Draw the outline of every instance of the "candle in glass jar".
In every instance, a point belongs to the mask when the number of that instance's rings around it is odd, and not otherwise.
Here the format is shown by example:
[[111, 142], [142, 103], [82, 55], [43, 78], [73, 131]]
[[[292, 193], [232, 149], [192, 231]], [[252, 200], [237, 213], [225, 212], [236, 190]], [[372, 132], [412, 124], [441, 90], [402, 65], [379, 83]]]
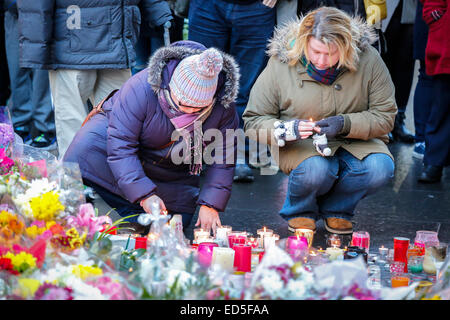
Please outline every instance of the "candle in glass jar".
[[236, 267], [236, 271], [247, 272], [251, 272], [251, 247], [245, 244], [235, 244], [233, 248], [235, 251], [234, 264], [235, 269]]
[[247, 240], [247, 236], [246, 232], [238, 231], [233, 231], [228, 234], [228, 239], [229, 247], [232, 248], [233, 248], [235, 244], [245, 244]]
[[264, 237], [264, 249], [267, 250], [272, 246], [276, 244], [277, 243], [275, 242], [279, 240], [279, 235], [275, 234], [272, 235], [267, 237]]
[[343, 260], [343, 253], [344, 253], [343, 249], [334, 247], [328, 247], [325, 252], [329, 255], [330, 260]]
[[205, 230], [201, 228], [197, 228], [199, 229], [194, 229], [194, 240], [198, 242], [199, 238], [209, 238], [210, 236], [210, 232]]
[[258, 240], [256, 238], [252, 237], [250, 237], [247, 241], [247, 245], [248, 245], [253, 249], [258, 247]]
[[214, 247], [213, 250], [212, 260], [212, 264], [217, 265], [218, 265], [226, 271], [231, 272], [233, 271], [234, 265], [234, 259], [235, 253], [234, 249], [230, 248], [222, 247]]
[[200, 243], [197, 250], [198, 254], [199, 263], [204, 267], [209, 267], [211, 263], [213, 254], [213, 251], [214, 247], [218, 247], [218, 244], [213, 242], [202, 242], [204, 243]]
[[228, 238], [228, 234], [232, 231], [232, 227], [223, 225], [223, 226], [217, 228], [216, 231], [216, 240], [221, 243], [222, 246], [226, 246], [227, 244]]

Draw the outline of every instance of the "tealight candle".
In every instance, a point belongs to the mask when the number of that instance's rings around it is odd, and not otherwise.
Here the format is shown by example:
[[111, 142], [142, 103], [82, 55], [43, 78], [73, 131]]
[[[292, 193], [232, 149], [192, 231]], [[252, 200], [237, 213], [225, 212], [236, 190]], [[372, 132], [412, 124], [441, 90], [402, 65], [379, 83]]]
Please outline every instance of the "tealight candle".
[[325, 252], [329, 255], [330, 260], [343, 260], [343, 249], [334, 247], [328, 247]]
[[217, 265], [218, 265], [226, 271], [231, 272], [233, 271], [235, 253], [234, 249], [230, 248], [222, 247], [214, 247], [213, 249], [212, 260], [212, 264]]
[[260, 248], [264, 248], [264, 241], [265, 237], [268, 237], [273, 235], [273, 230], [269, 229], [268, 229], [265, 227], [261, 228], [263, 229], [259, 229], [258, 228], [257, 233], [259, 237], [259, 244]]
[[194, 240], [198, 240], [198, 238], [201, 238], [210, 237], [210, 232], [205, 230], [201, 228], [197, 228], [199, 229], [194, 229], [193, 234], [194, 232]]
[[327, 237], [327, 243], [328, 247], [340, 247], [342, 242], [341, 237], [340, 235], [336, 234], [332, 234]]
[[381, 246], [379, 249], [379, 256], [380, 254], [379, 261], [381, 261], [386, 262], [387, 260], [389, 249], [384, 247], [385, 246]]

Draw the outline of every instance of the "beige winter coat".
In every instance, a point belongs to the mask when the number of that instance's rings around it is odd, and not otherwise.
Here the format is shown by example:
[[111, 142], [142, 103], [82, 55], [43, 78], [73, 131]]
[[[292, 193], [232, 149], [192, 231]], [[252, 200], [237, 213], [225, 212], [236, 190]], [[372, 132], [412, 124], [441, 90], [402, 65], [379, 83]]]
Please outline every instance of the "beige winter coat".
[[[361, 33], [358, 43], [361, 50], [359, 67], [356, 72], [347, 71], [341, 74], [332, 85], [325, 85], [314, 80], [306, 73], [306, 69], [299, 63], [292, 67], [287, 64], [287, 51], [295, 37], [295, 31], [298, 27], [299, 21], [295, 21], [275, 31], [274, 36], [269, 44], [269, 62], [255, 83], [251, 91], [248, 104], [243, 115], [244, 129], [249, 136], [256, 131], [259, 141], [276, 145], [273, 135], [274, 123], [279, 119], [284, 121], [294, 119], [312, 119], [316, 121], [328, 117], [343, 114], [345, 118], [345, 127], [350, 126], [349, 134], [329, 142], [333, 155], [340, 146], [360, 160], [372, 153], [384, 153], [393, 158], [387, 147], [388, 133], [392, 130], [397, 109], [394, 93], [394, 87], [389, 72], [379, 54], [370, 44], [374, 39], [370, 27], [355, 18], [353, 23], [358, 23]], [[279, 167], [287, 175], [308, 157], [319, 155], [313, 146], [312, 139], [308, 139], [291, 142], [279, 148]]]

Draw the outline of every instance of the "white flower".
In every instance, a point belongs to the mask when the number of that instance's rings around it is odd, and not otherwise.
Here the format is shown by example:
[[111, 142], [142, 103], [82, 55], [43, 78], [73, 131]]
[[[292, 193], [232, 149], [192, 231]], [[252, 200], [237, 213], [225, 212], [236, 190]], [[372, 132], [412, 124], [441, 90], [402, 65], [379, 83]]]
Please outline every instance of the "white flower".
[[286, 288], [287, 292], [287, 298], [290, 299], [301, 299], [305, 297], [305, 293], [307, 292], [307, 288], [304, 282], [302, 281], [294, 280], [290, 280], [292, 281], [289, 281]]
[[173, 270], [173, 269], [168, 272], [166, 280], [167, 286], [168, 287], [172, 287], [178, 277], [178, 281], [177, 284], [180, 288], [185, 289], [187, 289], [187, 286], [195, 281], [195, 277], [188, 273], [188, 272], [180, 270]]
[[283, 296], [282, 292], [281, 292], [284, 286], [284, 283], [281, 278], [276, 271], [272, 270], [268, 270], [264, 272], [260, 282], [262, 287], [266, 294], [273, 298], [277, 298]]

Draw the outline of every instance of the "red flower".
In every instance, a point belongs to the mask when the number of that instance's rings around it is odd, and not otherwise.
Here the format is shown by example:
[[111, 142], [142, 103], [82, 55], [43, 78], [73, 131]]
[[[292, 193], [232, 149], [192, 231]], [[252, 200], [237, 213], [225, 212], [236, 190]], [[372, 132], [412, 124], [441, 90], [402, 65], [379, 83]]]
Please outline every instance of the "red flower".
[[0, 258], [0, 270], [5, 270], [11, 273], [11, 274], [18, 275], [19, 273], [19, 272], [13, 269], [13, 266], [11, 262], [11, 259], [7, 258]]

